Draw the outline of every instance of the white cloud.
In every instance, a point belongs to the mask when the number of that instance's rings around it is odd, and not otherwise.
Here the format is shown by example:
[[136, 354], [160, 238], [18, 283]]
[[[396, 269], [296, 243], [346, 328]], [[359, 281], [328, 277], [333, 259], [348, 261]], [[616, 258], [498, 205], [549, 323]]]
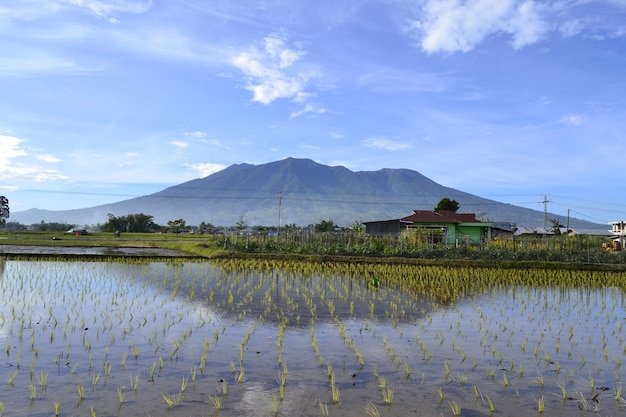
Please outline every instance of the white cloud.
[[24, 150], [20, 148], [20, 144], [23, 140], [14, 136], [0, 135], [0, 173], [8, 168], [12, 159], [22, 156], [26, 156], [27, 154]]
[[419, 32], [421, 48], [430, 53], [437, 52], [467, 52], [473, 49], [490, 36], [501, 34], [507, 34], [513, 37], [512, 44], [515, 49], [537, 42], [545, 33], [548, 29], [540, 14], [540, 7], [532, 0], [427, 0], [423, 8], [424, 17], [420, 20], [412, 22], [412, 27]]
[[61, 181], [65, 181], [70, 179], [68, 177], [56, 171], [52, 170], [45, 170], [37, 172], [34, 176], [34, 180], [39, 183], [50, 182]]
[[321, 148], [321, 147], [314, 145], [304, 144], [300, 144], [299, 147], [300, 149], [311, 150], [320, 150]]
[[196, 138], [203, 138], [207, 136], [208, 135], [204, 132], [200, 131], [196, 131], [194, 132], [187, 132], [183, 133], [184, 135], [184, 136]]
[[561, 35], [565, 38], [571, 37], [576, 35], [582, 31], [584, 26], [578, 19], [575, 19], [564, 22], [560, 24], [558, 29]]
[[152, 6], [152, 0], [61, 0], [61, 3], [65, 3], [77, 6], [88, 10], [98, 17], [106, 19], [112, 23], [119, 23], [119, 21], [111, 16], [116, 13], [126, 13], [139, 14], [148, 11]]
[[270, 36], [264, 39], [264, 49], [261, 50], [254, 46], [232, 58], [231, 63], [242, 71], [246, 78], [247, 84], [246, 88], [253, 93], [253, 100], [264, 104], [268, 104], [277, 99], [286, 98], [302, 100], [305, 86], [311, 75], [302, 72], [290, 73], [286, 71], [290, 67], [304, 55], [304, 51], [288, 49], [282, 38]]
[[328, 110], [324, 108], [319, 107], [309, 103], [307, 103], [301, 110], [294, 112], [290, 113], [290, 118], [296, 118], [301, 116], [307, 113], [320, 114], [325, 114]]
[[[24, 140], [14, 136], [0, 135], [0, 179], [4, 180], [31, 179], [37, 182], [47, 182], [61, 180], [66, 180], [69, 178], [55, 170], [49, 169], [44, 169], [31, 163], [26, 164], [17, 161], [18, 159], [29, 156], [27, 152], [21, 148], [21, 144]], [[35, 157], [46, 162], [58, 162], [59, 160], [52, 155], [44, 154]]]
[[185, 148], [189, 146], [188, 142], [182, 141], [171, 141], [167, 143], [180, 148]]
[[583, 122], [584, 121], [582, 116], [574, 114], [569, 114], [571, 115], [566, 115], [560, 118], [560, 123], [567, 125], [576, 126], [580, 126]]
[[210, 163], [196, 163], [192, 164], [185, 164], [185, 166], [196, 172], [198, 172], [202, 178], [203, 178], [212, 174], [220, 171], [226, 168], [225, 165]]
[[332, 131], [328, 133], [329, 137], [336, 140], [342, 139], [346, 136], [342, 134], [337, 132]]
[[51, 154], [41, 154], [43, 155], [38, 155], [35, 157], [39, 160], [46, 162], [53, 163], [59, 162], [63, 161], [59, 158]]
[[374, 138], [369, 138], [362, 141], [362, 144], [367, 147], [381, 149], [390, 151], [394, 151], [410, 149], [414, 146], [410, 145], [412, 144], [396, 142], [385, 138], [380, 138], [376, 137]]

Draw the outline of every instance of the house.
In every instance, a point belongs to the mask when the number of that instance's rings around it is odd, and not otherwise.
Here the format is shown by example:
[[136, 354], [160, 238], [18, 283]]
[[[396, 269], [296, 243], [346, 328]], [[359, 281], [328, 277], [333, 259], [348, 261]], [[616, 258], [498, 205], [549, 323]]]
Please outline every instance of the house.
[[479, 243], [484, 240], [491, 240], [491, 233], [492, 223], [488, 222], [483, 222], [477, 219], [474, 213], [467, 213], [461, 214], [450, 211], [443, 210], [439, 211], [419, 210], [414, 210], [413, 214], [399, 219], [379, 221], [365, 222], [366, 232], [371, 235], [384, 234], [395, 234], [407, 230], [411, 230], [427, 233], [445, 243]]
[[611, 222], [608, 224], [612, 226], [610, 232], [612, 235], [612, 240], [613, 238], [615, 248], [621, 250], [624, 246], [626, 239], [626, 221], [619, 221], [617, 222]]

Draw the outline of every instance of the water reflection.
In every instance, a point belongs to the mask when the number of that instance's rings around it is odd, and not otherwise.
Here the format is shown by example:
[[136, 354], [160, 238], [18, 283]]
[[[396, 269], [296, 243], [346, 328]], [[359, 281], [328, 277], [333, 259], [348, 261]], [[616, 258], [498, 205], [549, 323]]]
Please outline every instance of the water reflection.
[[[467, 296], [454, 305], [445, 306], [401, 288], [373, 288], [357, 275], [275, 268], [245, 269], [209, 263], [121, 263], [7, 262], [2, 264], [0, 315], [0, 347], [4, 347], [8, 383], [0, 396], [6, 415], [50, 415], [52, 401], [58, 401], [67, 415], [100, 415], [208, 415], [218, 410], [212, 399], [220, 399], [219, 416], [273, 415], [275, 406], [282, 415], [320, 416], [328, 409], [331, 415], [362, 416], [369, 401], [384, 415], [451, 415], [450, 402], [462, 405], [463, 415], [491, 415], [491, 402], [500, 415], [519, 416], [537, 412], [537, 398], [544, 397], [549, 416], [570, 415], [586, 405], [591, 410], [600, 404], [606, 415], [620, 414], [621, 359], [625, 351], [623, 324], [625, 317], [623, 292], [616, 288], [495, 286]], [[78, 400], [78, 386], [85, 388], [85, 399]], [[43, 373], [49, 378], [46, 385], [37, 382]], [[170, 406], [163, 398], [181, 400]], [[559, 399], [562, 387], [569, 395]], [[125, 393], [122, 403], [117, 392]]]

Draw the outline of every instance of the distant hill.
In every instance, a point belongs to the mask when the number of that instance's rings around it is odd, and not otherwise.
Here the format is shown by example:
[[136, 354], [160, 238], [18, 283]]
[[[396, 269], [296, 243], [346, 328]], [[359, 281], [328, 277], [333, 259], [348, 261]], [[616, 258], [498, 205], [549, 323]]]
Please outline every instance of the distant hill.
[[[152, 214], [157, 224], [165, 224], [170, 220], [182, 218], [190, 225], [196, 225], [203, 221], [223, 226], [235, 225], [241, 218], [249, 225], [277, 225], [280, 199], [281, 224], [305, 225], [331, 219], [338, 225], [348, 226], [356, 221], [368, 221], [400, 218], [411, 214], [413, 209], [432, 210], [444, 196], [460, 202], [460, 212], [472, 212], [485, 221], [511, 222], [521, 226], [543, 226], [544, 213], [480, 197], [438, 184], [417, 172], [406, 169], [388, 169], [354, 172], [344, 167], [322, 165], [308, 159], [287, 158], [279, 161], [259, 165], [236, 164], [207, 177], [186, 182], [150, 195], [84, 209], [57, 211], [33, 209], [11, 214], [11, 220], [27, 224], [45, 222], [65, 222], [78, 225], [94, 225], [106, 222], [109, 213], [119, 216], [135, 213]], [[570, 218], [570, 226], [575, 229], [606, 229], [606, 226]], [[548, 214], [549, 218], [560, 218], [554, 214]]]

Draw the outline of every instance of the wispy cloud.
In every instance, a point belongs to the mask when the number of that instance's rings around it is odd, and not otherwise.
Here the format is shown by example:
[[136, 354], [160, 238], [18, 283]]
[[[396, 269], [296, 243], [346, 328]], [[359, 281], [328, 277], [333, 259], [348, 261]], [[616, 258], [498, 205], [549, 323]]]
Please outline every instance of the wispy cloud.
[[329, 137], [336, 140], [342, 139], [346, 136], [342, 134], [334, 131], [332, 131], [328, 133]]
[[128, 13], [137, 14], [147, 12], [152, 6], [152, 0], [66, 0], [59, 0], [57, 3], [72, 5], [88, 10], [96, 16], [107, 20], [111, 23], [120, 23], [113, 15], [120, 13]]
[[304, 143], [297, 146], [301, 149], [310, 150], [320, 150], [321, 148], [321, 147], [316, 145], [304, 144]]
[[167, 143], [180, 148], [185, 148], [189, 146], [189, 143], [184, 141], [171, 141]]
[[195, 163], [193, 164], [185, 164], [185, 166], [193, 171], [197, 172], [201, 177], [205, 177], [222, 170], [227, 167], [224, 165], [212, 163]]
[[290, 116], [291, 119], [296, 118], [308, 113], [308, 114], [319, 115], [324, 114], [328, 112], [328, 110], [322, 107], [317, 106], [309, 103], [307, 103], [299, 110], [291, 113]]
[[565, 115], [560, 118], [559, 122], [566, 125], [577, 126], [581, 126], [579, 125], [583, 124], [584, 119], [581, 115], [573, 114], [568, 114], [570, 115]]
[[[20, 179], [30, 179], [36, 182], [48, 182], [68, 179], [68, 177], [53, 169], [48, 169], [40, 167], [30, 163], [19, 162], [19, 158], [28, 157], [28, 153], [21, 146], [24, 140], [14, 136], [0, 135], [0, 179], [14, 181]], [[37, 156], [34, 158], [47, 162], [56, 162], [60, 161], [51, 155], [46, 154]]]
[[367, 147], [381, 149], [389, 151], [396, 151], [410, 149], [414, 146], [408, 143], [397, 142], [384, 138], [376, 137], [374, 138], [369, 138], [362, 141], [362, 144]]
[[184, 132], [183, 135], [187, 137], [199, 138], [203, 138], [207, 136], [208, 135], [204, 132], [200, 131], [196, 131], [192, 132]]
[[63, 160], [51, 154], [42, 154], [36, 156], [37, 159], [45, 162], [54, 163], [60, 162]]
[[288, 49], [283, 39], [275, 36], [269, 36], [263, 39], [263, 49], [253, 46], [233, 57], [231, 63], [243, 72], [247, 84], [246, 88], [253, 93], [253, 101], [259, 102], [263, 104], [269, 104], [275, 100], [285, 98], [300, 101], [306, 95], [305, 86], [312, 75], [305, 72], [288, 71], [304, 54], [303, 50]]
[[541, 7], [533, 0], [427, 0], [422, 10], [423, 16], [418, 20], [412, 21], [412, 28], [418, 32], [421, 48], [429, 53], [438, 52], [466, 52], [471, 50], [490, 36], [498, 34], [505, 34], [512, 37], [511, 45], [517, 49], [536, 42], [545, 34], [548, 29], [547, 24], [543, 19], [540, 11]]

